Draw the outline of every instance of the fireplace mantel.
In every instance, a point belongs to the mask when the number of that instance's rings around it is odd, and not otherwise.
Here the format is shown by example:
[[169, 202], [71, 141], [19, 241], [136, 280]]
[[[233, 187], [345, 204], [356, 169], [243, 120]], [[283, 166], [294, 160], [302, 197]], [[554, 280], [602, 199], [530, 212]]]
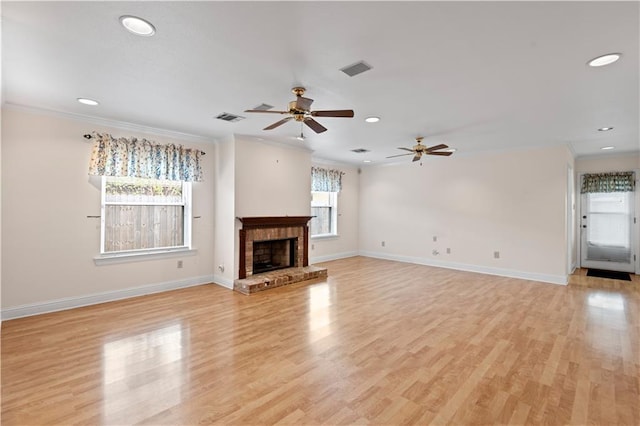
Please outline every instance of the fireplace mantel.
[[276, 227], [306, 226], [308, 222], [313, 216], [285, 216], [283, 217], [280, 216], [276, 217], [236, 217], [243, 225], [243, 229], [267, 228]]
[[297, 267], [304, 267], [308, 266], [308, 252], [309, 234], [308, 221], [314, 216], [282, 216], [276, 217], [266, 216], [264, 217], [236, 217], [242, 224], [242, 229], [239, 230], [239, 271], [238, 278], [243, 279], [253, 275], [253, 247], [254, 241], [258, 242], [270, 240], [296, 238], [295, 248], [296, 252], [294, 266]]

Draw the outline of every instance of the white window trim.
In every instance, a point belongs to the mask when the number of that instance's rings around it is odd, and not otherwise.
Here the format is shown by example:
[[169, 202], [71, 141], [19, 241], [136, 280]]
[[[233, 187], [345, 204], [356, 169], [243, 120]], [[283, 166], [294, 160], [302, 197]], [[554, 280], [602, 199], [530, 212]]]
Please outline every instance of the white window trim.
[[131, 250], [115, 252], [104, 252], [105, 242], [105, 234], [106, 176], [101, 176], [101, 210], [100, 249], [100, 254], [94, 257], [94, 261], [96, 265], [131, 262], [145, 260], [156, 259], [189, 255], [195, 255], [198, 251], [191, 247], [192, 239], [192, 185], [183, 183], [182, 188], [182, 192], [183, 200], [189, 200], [189, 202], [177, 203], [128, 202], [110, 202], [109, 205], [183, 205], [183, 233], [184, 246], [136, 250]]
[[319, 234], [310, 236], [311, 239], [318, 240], [326, 240], [335, 239], [339, 238], [340, 235], [336, 233], [337, 234]]
[[135, 262], [149, 260], [154, 260], [168, 258], [172, 258], [188, 256], [192, 256], [197, 254], [197, 249], [193, 248], [183, 247], [182, 248], [160, 249], [135, 251], [119, 252], [98, 255], [93, 258], [94, 262], [97, 266], [112, 264]]

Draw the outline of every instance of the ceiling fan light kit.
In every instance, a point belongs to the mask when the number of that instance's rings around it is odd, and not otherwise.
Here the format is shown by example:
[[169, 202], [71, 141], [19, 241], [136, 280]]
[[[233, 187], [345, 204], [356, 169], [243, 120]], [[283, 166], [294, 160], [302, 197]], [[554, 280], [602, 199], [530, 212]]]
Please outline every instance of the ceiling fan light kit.
[[264, 128], [263, 130], [271, 130], [276, 128], [289, 121], [294, 120], [303, 123], [317, 133], [321, 133], [327, 130], [323, 125], [316, 121], [313, 117], [338, 117], [351, 118], [355, 115], [353, 110], [321, 110], [311, 111], [311, 105], [314, 100], [303, 96], [305, 92], [305, 88], [301, 87], [295, 87], [291, 90], [296, 96], [296, 100], [289, 102], [288, 111], [258, 110], [260, 109], [246, 110], [244, 112], [257, 113], [266, 113], [289, 114], [289, 116]]

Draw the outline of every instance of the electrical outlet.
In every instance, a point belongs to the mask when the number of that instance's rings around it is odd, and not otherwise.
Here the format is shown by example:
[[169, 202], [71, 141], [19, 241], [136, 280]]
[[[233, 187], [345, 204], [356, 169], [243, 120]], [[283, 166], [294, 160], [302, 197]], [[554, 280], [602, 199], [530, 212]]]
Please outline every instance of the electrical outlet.
[[451, 254], [451, 248], [446, 248], [446, 252], [447, 254]]
[[434, 249], [432, 252], [433, 255], [435, 256], [439, 255], [439, 252], [438, 251]]
[[494, 251], [494, 257], [495, 259], [499, 259], [500, 257], [500, 252], [498, 251]]
[[183, 262], [182, 260], [178, 260], [177, 263], [177, 268], [183, 268]]
[[385, 247], [385, 241], [381, 241], [381, 246], [384, 247]]
[[221, 264], [218, 266], [218, 270], [219, 269], [221, 273], [223, 273], [225, 268], [224, 265], [225, 264]]

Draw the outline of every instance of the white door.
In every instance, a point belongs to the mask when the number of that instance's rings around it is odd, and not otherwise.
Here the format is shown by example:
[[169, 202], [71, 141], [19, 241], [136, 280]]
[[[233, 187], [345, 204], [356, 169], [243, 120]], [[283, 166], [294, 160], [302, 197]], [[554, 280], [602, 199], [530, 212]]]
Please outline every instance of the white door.
[[609, 193], [582, 193], [581, 214], [581, 267], [626, 272], [635, 272], [634, 221], [634, 201], [633, 192], [613, 192]]

